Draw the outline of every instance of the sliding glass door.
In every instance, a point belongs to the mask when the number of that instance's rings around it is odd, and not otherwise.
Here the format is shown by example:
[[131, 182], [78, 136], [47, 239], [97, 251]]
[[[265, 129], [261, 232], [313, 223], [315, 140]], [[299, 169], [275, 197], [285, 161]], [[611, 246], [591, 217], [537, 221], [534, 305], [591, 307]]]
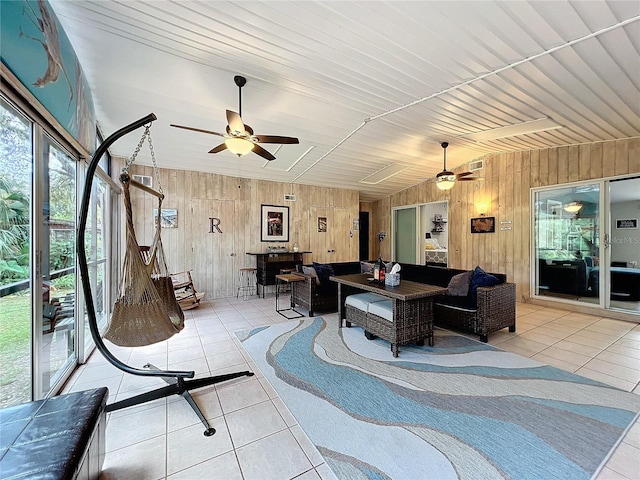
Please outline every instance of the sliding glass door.
[[547, 189], [534, 193], [534, 240], [535, 294], [545, 296], [590, 303], [599, 303], [598, 270], [601, 255], [600, 250], [600, 183], [588, 183], [579, 185]]
[[632, 178], [618, 179], [607, 182], [608, 189], [607, 202], [610, 214], [607, 223], [607, 230], [604, 245], [608, 252], [608, 290], [605, 307], [632, 313], [640, 314], [640, 176]]
[[533, 250], [532, 255], [532, 295], [562, 301], [598, 305], [603, 308], [640, 314], [640, 227], [638, 223], [640, 215], [640, 177], [587, 182], [536, 189], [532, 191]]
[[38, 359], [41, 383], [37, 394], [38, 398], [45, 396], [75, 363], [77, 357], [75, 340], [76, 324], [75, 316], [76, 304], [75, 232], [76, 228], [76, 170], [77, 162], [58, 145], [44, 135], [42, 146], [42, 161], [38, 164], [39, 177], [43, 179], [35, 196], [40, 200], [42, 217], [40, 224], [38, 258], [38, 268], [43, 290], [41, 302], [43, 311], [41, 325], [35, 325], [34, 334], [41, 335]]
[[[0, 407], [6, 406], [31, 400], [32, 394], [32, 357], [31, 342], [32, 297], [30, 234], [32, 228], [31, 207], [31, 191], [33, 171], [33, 124], [23, 115], [0, 98]], [[44, 290], [36, 289], [37, 295], [46, 295]]]

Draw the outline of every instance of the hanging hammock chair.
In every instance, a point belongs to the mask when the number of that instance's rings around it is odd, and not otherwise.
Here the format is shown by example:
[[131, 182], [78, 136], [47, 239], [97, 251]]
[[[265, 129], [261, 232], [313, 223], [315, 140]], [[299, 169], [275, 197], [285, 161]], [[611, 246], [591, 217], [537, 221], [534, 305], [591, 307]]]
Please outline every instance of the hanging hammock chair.
[[[147, 125], [140, 141], [134, 153], [127, 163], [120, 178], [123, 189], [123, 198], [126, 216], [126, 247], [118, 298], [114, 305], [111, 321], [104, 337], [116, 345], [128, 347], [144, 346], [166, 340], [184, 328], [184, 314], [175, 297], [172, 281], [167, 266], [161, 239], [161, 215], [164, 196], [159, 180], [158, 169], [151, 141], [150, 126]], [[139, 247], [135, 232], [130, 191], [131, 187], [138, 188], [157, 197], [158, 201], [153, 243], [148, 251]], [[146, 138], [149, 143], [158, 192], [130, 178], [128, 171], [135, 160]]]
[[[109, 334], [115, 338], [123, 338], [123, 343], [145, 345], [168, 338], [182, 329], [184, 317], [176, 301], [170, 276], [165, 274], [167, 268], [160, 238], [160, 217], [156, 218], [156, 232], [152, 246], [148, 249], [138, 246], [133, 225], [129, 187], [134, 186], [155, 195], [160, 199], [158, 209], [160, 215], [163, 195], [161, 186], [157, 192], [133, 180], [124, 178], [123, 186], [127, 219], [127, 242], [123, 274], [117, 308], [120, 312], [109, 328]], [[120, 129], [102, 142], [93, 155], [88, 166], [79, 214], [76, 244], [76, 250], [90, 333], [97, 348], [109, 363], [129, 374], [146, 377], [161, 377], [168, 385], [130, 397], [107, 405], [106, 411], [110, 412], [173, 395], [180, 395], [185, 399], [205, 427], [204, 436], [214, 435], [216, 431], [209, 423], [191, 395], [189, 391], [244, 376], [254, 376], [252, 371], [241, 371], [195, 379], [195, 371], [161, 370], [147, 363], [141, 370], [124, 363], [109, 350], [103, 340], [98, 324], [85, 247], [85, 235], [94, 174], [100, 160], [116, 140], [144, 125], [146, 133], [141, 140], [123, 175], [128, 176], [128, 168], [139, 151], [146, 137], [148, 138], [158, 185], [159, 178], [148, 130], [150, 125], [157, 118], [153, 113]], [[145, 332], [142, 325], [147, 325], [152, 333]], [[136, 320], [126, 322], [127, 316]]]

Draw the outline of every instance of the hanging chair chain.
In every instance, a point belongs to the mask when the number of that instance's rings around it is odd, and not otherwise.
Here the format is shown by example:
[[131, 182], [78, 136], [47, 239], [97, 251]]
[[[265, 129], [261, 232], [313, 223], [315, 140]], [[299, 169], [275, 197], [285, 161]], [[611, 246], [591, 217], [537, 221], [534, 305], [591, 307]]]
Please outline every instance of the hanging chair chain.
[[149, 148], [153, 165], [155, 179], [158, 186], [158, 191], [163, 195], [163, 190], [160, 182], [159, 171], [155, 156], [154, 148], [152, 142], [150, 131], [151, 124], [145, 126], [145, 130], [132, 156], [128, 159], [123, 171], [124, 175], [129, 173], [129, 169], [136, 159], [144, 143], [145, 139], [148, 139]]

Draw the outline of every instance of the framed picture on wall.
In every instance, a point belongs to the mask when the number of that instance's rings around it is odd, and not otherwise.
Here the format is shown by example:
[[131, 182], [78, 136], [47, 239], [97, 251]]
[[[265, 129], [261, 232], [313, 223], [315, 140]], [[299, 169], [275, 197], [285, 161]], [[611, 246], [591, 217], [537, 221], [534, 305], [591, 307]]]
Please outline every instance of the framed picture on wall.
[[322, 233], [327, 232], [327, 218], [325, 217], [318, 217], [318, 232]]
[[495, 217], [479, 217], [477, 218], [471, 218], [471, 233], [495, 233]]
[[[177, 209], [166, 209], [162, 208], [161, 211], [161, 228], [178, 228]], [[156, 207], [154, 210], [154, 222], [157, 217], [158, 213], [158, 209]]]
[[289, 206], [283, 206], [267, 205], [263, 204], [261, 207], [261, 241], [266, 242], [289, 242]]

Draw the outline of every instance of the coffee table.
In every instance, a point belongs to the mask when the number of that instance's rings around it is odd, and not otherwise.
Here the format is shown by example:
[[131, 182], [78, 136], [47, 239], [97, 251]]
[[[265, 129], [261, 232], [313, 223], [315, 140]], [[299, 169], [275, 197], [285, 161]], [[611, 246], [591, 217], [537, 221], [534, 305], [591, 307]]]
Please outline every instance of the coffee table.
[[448, 290], [443, 287], [404, 280], [397, 286], [390, 286], [369, 281], [370, 275], [364, 274], [351, 274], [353, 275], [331, 276], [330, 280], [338, 283], [338, 300], [340, 329], [344, 320], [347, 327], [350, 327], [353, 319], [346, 318], [345, 300], [348, 295], [365, 291], [373, 292], [391, 299], [393, 308], [393, 322], [368, 314], [366, 316], [366, 325], [359, 325], [372, 334], [390, 342], [393, 355], [397, 357], [399, 345], [410, 343], [418, 343], [425, 339], [429, 339], [429, 345], [433, 345], [433, 298], [438, 295], [446, 294]]

